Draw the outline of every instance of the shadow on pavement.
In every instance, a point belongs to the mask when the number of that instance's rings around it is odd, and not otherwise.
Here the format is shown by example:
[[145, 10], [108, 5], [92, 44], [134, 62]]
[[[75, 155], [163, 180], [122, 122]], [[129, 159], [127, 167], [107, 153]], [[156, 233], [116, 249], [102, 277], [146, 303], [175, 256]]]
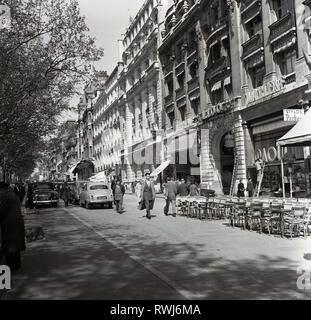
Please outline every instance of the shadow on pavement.
[[[282, 258], [273, 258], [263, 255], [254, 260], [231, 261], [224, 258], [215, 257], [212, 253], [206, 252], [206, 257], [202, 259], [203, 246], [184, 243], [173, 244], [159, 241], [147, 241], [148, 235], [138, 234], [132, 238], [130, 243], [121, 245], [125, 251], [140, 258], [142, 262], [161, 272], [179, 286], [174, 288], [160, 279], [145, 268], [130, 258], [123, 252], [85, 227], [61, 210], [54, 211], [44, 210], [38, 216], [26, 218], [26, 225], [41, 223], [46, 233], [46, 240], [28, 244], [28, 248], [24, 255], [23, 270], [13, 278], [13, 290], [9, 292], [8, 299], [148, 299], [182, 299], [186, 298], [201, 299], [311, 299], [310, 291], [298, 291], [296, 284], [297, 279], [296, 266], [292, 261]], [[110, 225], [106, 223], [105, 228], [127, 229], [126, 225]], [[112, 241], [118, 242], [121, 236], [108, 238]], [[186, 293], [183, 297], [180, 293], [180, 287]]]

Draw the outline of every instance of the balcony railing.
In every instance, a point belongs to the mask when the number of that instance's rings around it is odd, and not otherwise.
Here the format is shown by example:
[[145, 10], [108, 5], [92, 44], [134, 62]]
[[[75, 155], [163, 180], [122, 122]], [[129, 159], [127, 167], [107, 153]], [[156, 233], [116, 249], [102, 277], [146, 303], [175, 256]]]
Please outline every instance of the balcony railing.
[[204, 30], [208, 36], [207, 42], [208, 41], [220, 30], [229, 25], [229, 21], [228, 16], [224, 16], [218, 20], [213, 24], [205, 24], [203, 27]]
[[196, 77], [192, 78], [192, 79], [188, 81], [188, 92], [190, 92], [194, 91], [194, 90], [199, 88], [199, 78], [197, 77]]
[[243, 53], [242, 58], [244, 59], [252, 53], [263, 47], [263, 39], [262, 34], [256, 34], [250, 39], [244, 43], [242, 45], [243, 49]]
[[176, 92], [176, 100], [177, 100], [183, 97], [184, 95], [185, 97], [185, 88], [183, 87], [181, 87], [177, 89]]
[[185, 71], [185, 65], [184, 61], [181, 61], [176, 65], [175, 70], [176, 75], [178, 75]]
[[242, 0], [241, 7], [241, 14], [243, 15], [247, 12], [254, 7], [255, 3], [258, 7], [259, 6], [261, 5], [261, 1], [259, 0], [244, 0], [243, 2]]
[[210, 79], [214, 78], [216, 76], [231, 67], [229, 57], [221, 57], [221, 58], [214, 62], [209, 65], [205, 70], [207, 74], [207, 78]]
[[174, 95], [170, 94], [168, 95], [164, 98], [165, 104], [165, 106], [167, 106], [173, 103], [173, 96]]
[[288, 31], [292, 30], [295, 28], [295, 24], [293, 16], [291, 12], [288, 12], [287, 14], [280, 19], [275, 22], [269, 26], [270, 30], [270, 39], [271, 43], [272, 43], [284, 35], [288, 33]]

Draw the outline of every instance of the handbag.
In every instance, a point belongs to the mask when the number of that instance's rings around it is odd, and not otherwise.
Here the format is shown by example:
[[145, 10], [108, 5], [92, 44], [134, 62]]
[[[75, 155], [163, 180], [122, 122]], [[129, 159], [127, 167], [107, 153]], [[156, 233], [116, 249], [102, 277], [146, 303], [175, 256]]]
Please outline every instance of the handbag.
[[140, 201], [138, 207], [139, 210], [143, 210], [146, 209], [145, 202], [146, 201]]

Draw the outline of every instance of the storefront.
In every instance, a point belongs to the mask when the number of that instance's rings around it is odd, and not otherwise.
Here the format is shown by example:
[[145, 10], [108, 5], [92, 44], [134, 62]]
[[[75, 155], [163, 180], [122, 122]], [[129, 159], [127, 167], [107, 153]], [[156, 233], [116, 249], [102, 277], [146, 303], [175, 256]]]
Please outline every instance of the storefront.
[[261, 122], [253, 122], [251, 127], [254, 151], [254, 159], [248, 159], [248, 163], [247, 172], [249, 177], [251, 177], [255, 184], [257, 180], [254, 162], [257, 158], [261, 158], [265, 163], [265, 167], [261, 190], [263, 195], [272, 196], [282, 196], [282, 184], [281, 163], [281, 159], [283, 159], [284, 165], [284, 177], [286, 196], [290, 196], [290, 185], [292, 182], [293, 197], [306, 197], [307, 193], [310, 188], [309, 183], [309, 169], [307, 165], [305, 151], [303, 147], [291, 147], [283, 148], [277, 147], [277, 140], [283, 136], [293, 127], [294, 123], [287, 123], [279, 117], [276, 119], [265, 123]]

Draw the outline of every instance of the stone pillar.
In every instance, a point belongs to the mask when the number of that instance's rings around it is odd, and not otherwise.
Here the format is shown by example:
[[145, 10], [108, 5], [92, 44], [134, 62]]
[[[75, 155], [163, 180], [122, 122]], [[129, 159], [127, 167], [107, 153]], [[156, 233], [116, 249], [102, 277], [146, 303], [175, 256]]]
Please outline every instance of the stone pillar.
[[245, 152], [246, 148], [245, 143], [245, 139], [244, 132], [242, 124], [242, 119], [241, 115], [238, 115], [236, 121], [235, 119], [234, 128], [234, 135], [236, 156], [238, 157], [238, 158], [237, 178], [235, 182], [234, 193], [238, 192], [237, 191], [237, 187], [238, 181], [242, 179], [243, 182], [246, 187], [247, 182], [246, 157]]
[[276, 68], [274, 60], [274, 56], [272, 50], [270, 42], [270, 31], [269, 27], [275, 20], [271, 13], [269, 3], [265, 2], [263, 2], [261, 8], [262, 6], [262, 13], [263, 35], [264, 47], [265, 63], [266, 73], [264, 77], [264, 81], [267, 82], [273, 80], [275, 80], [277, 76], [276, 72]]

